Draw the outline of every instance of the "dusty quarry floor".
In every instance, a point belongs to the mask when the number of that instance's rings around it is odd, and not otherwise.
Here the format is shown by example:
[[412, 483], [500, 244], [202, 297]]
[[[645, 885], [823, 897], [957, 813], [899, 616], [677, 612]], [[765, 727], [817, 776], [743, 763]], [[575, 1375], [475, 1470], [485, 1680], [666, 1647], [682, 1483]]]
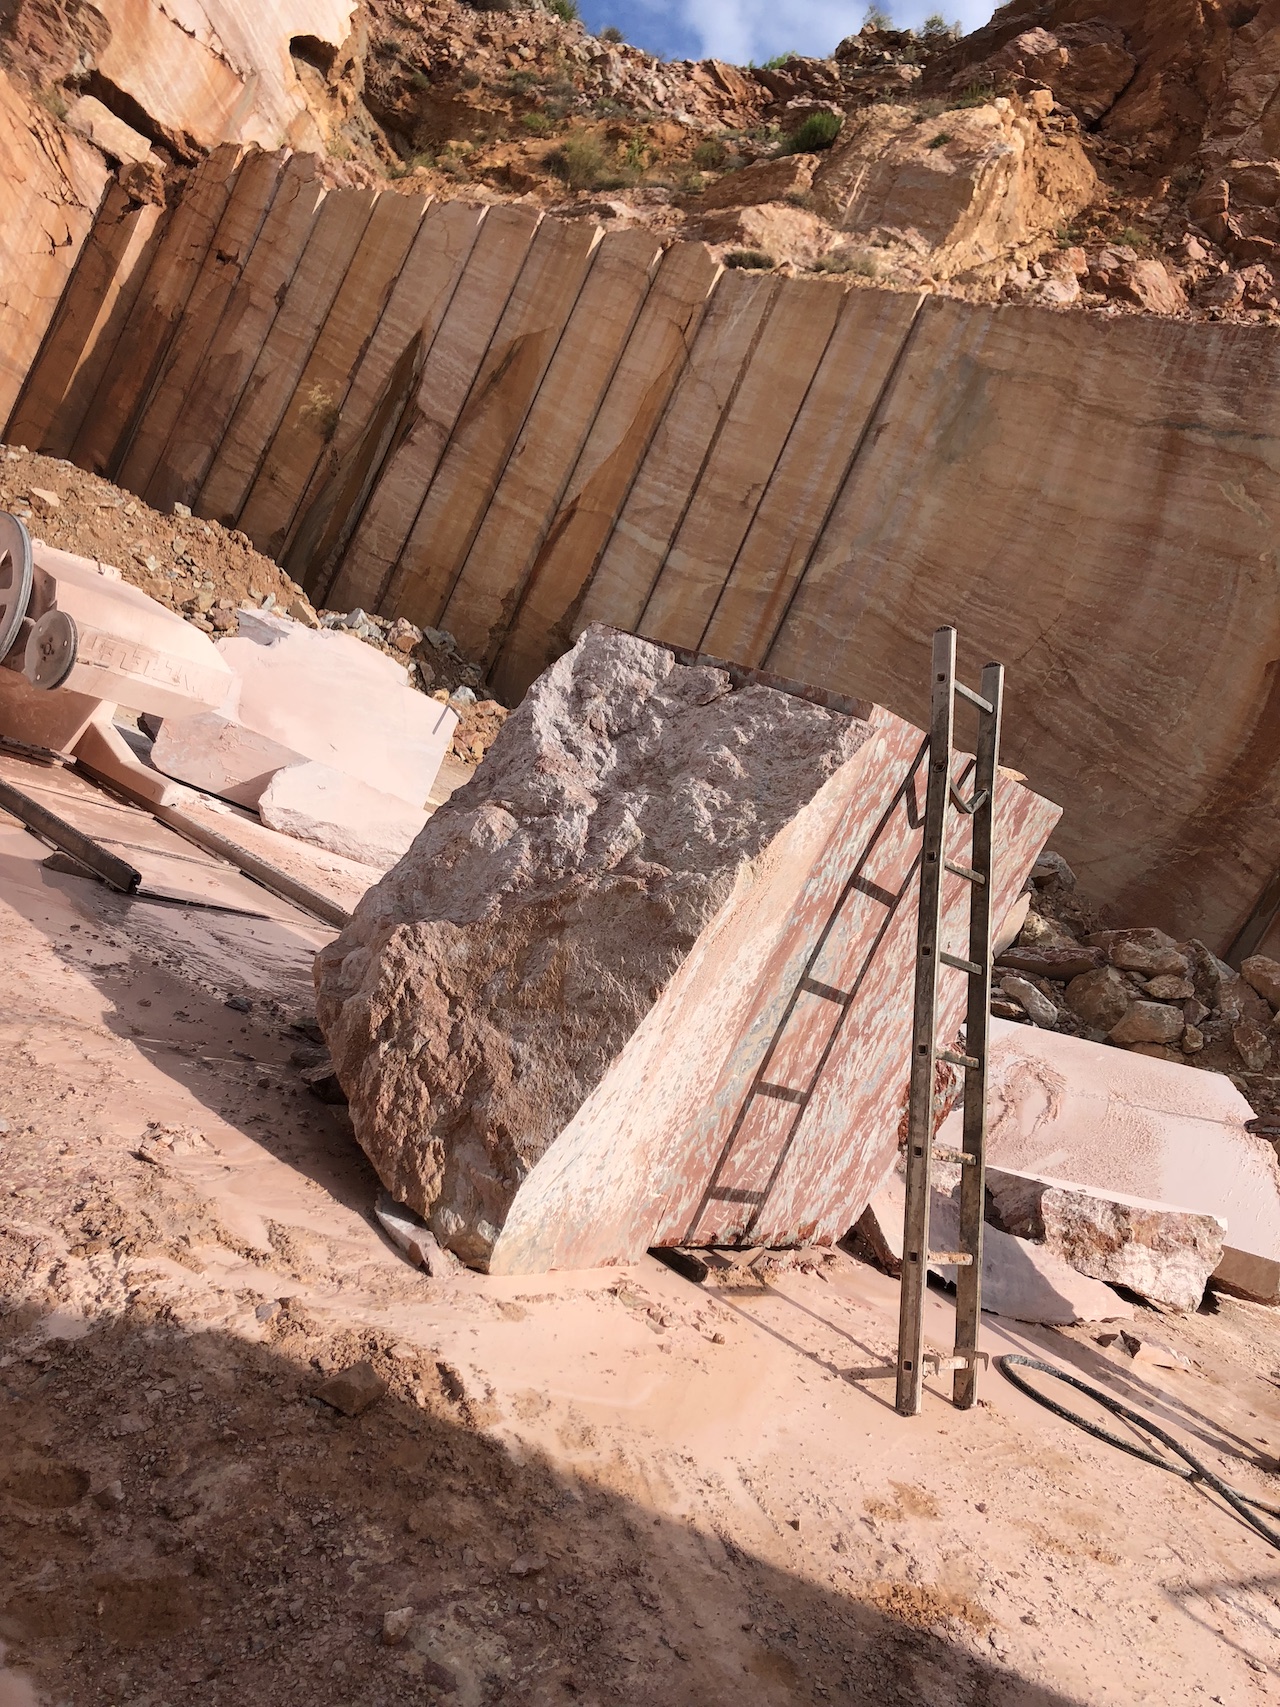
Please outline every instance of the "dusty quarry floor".
[[[345, 1114], [308, 1096], [289, 1060], [311, 1008], [309, 966], [320, 929], [124, 899], [41, 865], [48, 850], [0, 817], [0, 957], [4, 1071], [0, 1079], [0, 1704], [138, 1707], [417, 1703], [696, 1707], [836, 1702], [954, 1707], [1054, 1707], [1060, 1703], [1259, 1703], [1280, 1700], [1280, 1557], [1216, 1501], [1086, 1438], [989, 1375], [980, 1408], [960, 1415], [933, 1389], [921, 1419], [897, 1419], [884, 1384], [856, 1386], [845, 1372], [884, 1358], [896, 1333], [896, 1285], [841, 1253], [763, 1284], [707, 1293], [648, 1259], [633, 1269], [522, 1280], [421, 1276], [386, 1242], [370, 1216], [377, 1182], [353, 1142]], [[1280, 1317], [1224, 1298], [1183, 1323], [1138, 1316], [1191, 1357], [1189, 1373], [1139, 1367], [1083, 1329], [1063, 1334], [986, 1322], [987, 1349], [1026, 1348], [1072, 1365], [1165, 1420], [1247, 1490], [1280, 1501]], [[312, 1397], [325, 1373], [365, 1357], [390, 1381], [387, 1397], [354, 1419]], [[404, 1642], [383, 1644], [384, 1614], [412, 1609]], [[950, 1303], [933, 1295], [930, 1332], [948, 1343]]]

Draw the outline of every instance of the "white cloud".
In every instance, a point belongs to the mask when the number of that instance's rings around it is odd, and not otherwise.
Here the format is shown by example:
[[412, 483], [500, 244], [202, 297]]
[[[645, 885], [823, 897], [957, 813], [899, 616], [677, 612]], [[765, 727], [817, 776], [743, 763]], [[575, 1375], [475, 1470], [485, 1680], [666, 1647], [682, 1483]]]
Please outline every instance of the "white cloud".
[[[675, 0], [672, 10], [699, 43], [702, 54], [732, 63], [758, 62], [789, 50], [816, 56], [829, 54], [838, 41], [860, 27], [862, 11], [842, 0]], [[990, 18], [993, 0], [905, 0], [882, 1], [882, 9], [889, 11], [898, 27], [915, 27], [933, 12], [941, 11], [948, 20], [958, 19], [966, 30], [975, 28]], [[666, 11], [665, 5], [646, 5], [645, 10]]]

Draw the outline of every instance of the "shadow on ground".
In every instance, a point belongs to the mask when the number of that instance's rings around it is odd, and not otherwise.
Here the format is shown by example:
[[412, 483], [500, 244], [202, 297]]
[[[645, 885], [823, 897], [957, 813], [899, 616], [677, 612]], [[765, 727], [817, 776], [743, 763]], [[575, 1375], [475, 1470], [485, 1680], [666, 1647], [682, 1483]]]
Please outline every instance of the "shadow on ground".
[[[986, 1649], [984, 1610], [909, 1583], [843, 1590], [796, 1579], [738, 1550], [729, 1534], [707, 1534], [564, 1476], [535, 1455], [523, 1460], [486, 1434], [486, 1396], [465, 1391], [455, 1370], [370, 1334], [318, 1341], [316, 1325], [286, 1302], [259, 1346], [219, 1334], [187, 1335], [161, 1318], [96, 1322], [79, 1341], [42, 1341], [25, 1306], [8, 1315], [0, 1361], [7, 1426], [0, 1452], [0, 1627], [10, 1666], [29, 1672], [43, 1700], [153, 1707], [194, 1704], [451, 1702], [466, 1707], [622, 1702], [705, 1707], [741, 1702], [1066, 1707], [1065, 1699], [1003, 1671]], [[314, 1398], [325, 1364], [369, 1357], [389, 1388], [364, 1415], [346, 1418]], [[382, 1642], [384, 1614], [411, 1609], [402, 1645]]]

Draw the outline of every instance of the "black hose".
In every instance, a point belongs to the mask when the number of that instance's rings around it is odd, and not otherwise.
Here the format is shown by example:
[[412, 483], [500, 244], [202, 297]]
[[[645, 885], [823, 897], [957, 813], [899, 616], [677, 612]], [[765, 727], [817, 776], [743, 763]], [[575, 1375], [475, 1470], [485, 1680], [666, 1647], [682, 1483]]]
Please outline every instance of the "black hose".
[[[1112, 1397], [1072, 1375], [1041, 1360], [1015, 1354], [1003, 1354], [994, 1359], [997, 1368], [1011, 1384], [1049, 1410], [1097, 1438], [1141, 1460], [1176, 1475], [1189, 1482], [1200, 1482], [1216, 1492], [1271, 1545], [1280, 1551], [1280, 1534], [1254, 1513], [1261, 1510], [1277, 1516], [1271, 1508], [1237, 1490], [1196, 1459], [1186, 1447], [1147, 1418], [1125, 1407]], [[1012, 1370], [1013, 1364], [1040, 1371], [1079, 1390], [1107, 1410], [1154, 1437], [1185, 1461], [1187, 1468], [1112, 1433], [1057, 1403]]]

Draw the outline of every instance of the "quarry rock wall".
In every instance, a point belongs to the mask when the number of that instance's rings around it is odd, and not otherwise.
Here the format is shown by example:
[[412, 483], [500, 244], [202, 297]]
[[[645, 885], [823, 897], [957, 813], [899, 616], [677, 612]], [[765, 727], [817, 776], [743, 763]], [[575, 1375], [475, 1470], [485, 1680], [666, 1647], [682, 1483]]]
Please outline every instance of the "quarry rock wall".
[[1280, 341], [1270, 327], [1063, 314], [882, 291], [852, 281], [721, 270], [703, 245], [545, 215], [529, 204], [485, 205], [322, 186], [312, 157], [223, 145], [200, 164], [181, 199], [122, 234], [108, 200], [9, 419], [7, 437], [107, 473], [164, 509], [179, 501], [244, 532], [333, 608], [379, 610], [450, 630], [512, 700], [593, 621], [875, 701], [922, 721], [928, 636], [943, 621], [958, 626], [966, 675], [994, 656], [1010, 665], [1005, 757], [1067, 810], [1055, 840], [1101, 904], [1227, 951], [1280, 867], [1274, 827], [1280, 787], [1280, 642], [1272, 497], [1280, 440]]

